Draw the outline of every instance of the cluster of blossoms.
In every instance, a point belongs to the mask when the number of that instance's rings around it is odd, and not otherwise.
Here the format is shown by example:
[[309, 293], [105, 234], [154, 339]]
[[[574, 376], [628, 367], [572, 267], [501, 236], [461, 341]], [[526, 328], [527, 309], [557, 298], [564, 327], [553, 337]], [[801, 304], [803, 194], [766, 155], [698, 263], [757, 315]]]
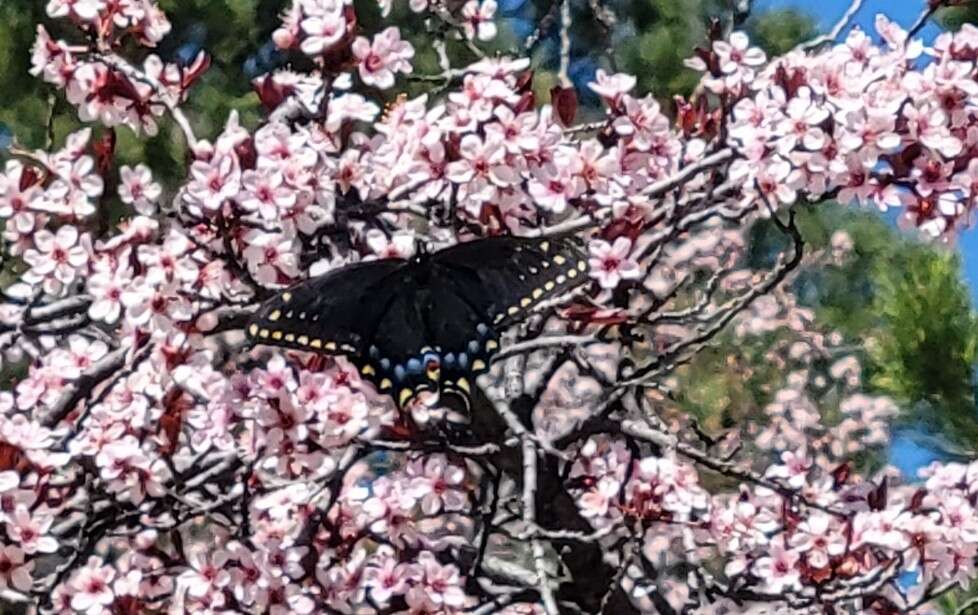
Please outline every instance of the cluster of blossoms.
[[154, 53], [146, 57], [141, 68], [136, 68], [121, 58], [101, 51], [131, 39], [140, 45], [153, 47], [169, 33], [171, 26], [165, 15], [156, 4], [143, 0], [49, 0], [46, 10], [51, 17], [68, 17], [83, 31], [97, 41], [94, 45], [75, 45], [52, 39], [43, 25], [38, 25], [38, 34], [31, 55], [31, 73], [64, 90], [67, 100], [77, 108], [80, 119], [109, 126], [125, 125], [137, 133], [156, 135], [158, 118], [185, 98], [186, 92], [208, 67], [209, 59], [201, 52], [188, 67], [165, 63]]
[[[53, 153], [20, 151], [0, 175], [0, 210], [6, 251], [23, 264], [0, 307], [0, 351], [23, 373], [0, 399], [0, 592], [62, 613], [137, 613], [169, 606], [176, 612], [395, 612], [448, 615], [473, 610], [516, 613], [555, 612], [555, 590], [569, 603], [608, 602], [649, 613], [664, 599], [678, 610], [720, 613], [772, 602], [798, 612], [839, 607], [910, 613], [926, 607], [938, 589], [974, 580], [978, 465], [934, 465], [922, 485], [909, 486], [888, 470], [858, 477], [844, 458], [885, 444], [893, 403], [861, 394], [858, 362], [816, 329], [810, 314], [773, 288], [800, 259], [783, 259], [771, 276], [743, 267], [745, 225], [801, 199], [838, 198], [905, 208], [904, 219], [938, 236], [962, 224], [974, 196], [976, 30], [965, 28], [925, 49], [881, 18], [882, 47], [860, 32], [818, 54], [795, 52], [770, 62], [738, 32], [697, 55], [704, 96], [679, 108], [677, 127], [630, 76], [599, 71], [590, 86], [607, 110], [603, 121], [575, 128], [573, 92], [556, 91], [552, 106], [536, 102], [527, 60], [497, 58], [443, 71], [444, 95], [401, 99], [382, 115], [378, 93], [412, 71], [413, 49], [394, 27], [362, 34], [353, 5], [331, 0], [295, 0], [273, 37], [279, 48], [314, 61], [314, 74], [278, 71], [255, 81], [269, 120], [251, 133], [232, 114], [218, 136], [197, 140], [178, 107], [207, 64], [203, 55], [181, 71], [152, 55], [138, 68], [111, 51], [124, 36], [153, 47], [169, 27], [152, 1], [51, 0], [47, 10], [90, 34], [90, 45], [74, 46], [38, 31], [32, 71], [63, 90], [82, 119], [103, 125], [102, 137], [84, 128]], [[472, 441], [431, 419], [425, 426], [375, 390], [343, 358], [241, 347], [240, 322], [269, 291], [353, 261], [413, 254], [416, 239], [442, 245], [503, 232], [519, 235], [577, 233], [586, 241], [591, 280], [583, 298], [527, 325], [527, 351], [488, 377], [491, 396], [533, 401], [494, 438]], [[792, 338], [767, 355], [790, 376], [759, 423], [742, 425], [741, 438], [755, 442], [751, 458], [727, 443], [721, 456], [655, 418], [653, 389], [728, 321], [740, 337], [788, 329]], [[168, 112], [188, 136], [188, 177], [168, 197], [148, 166], [114, 168], [112, 125], [150, 134]], [[495, 2], [471, 0], [456, 9], [412, 0], [410, 9], [440, 19], [459, 42], [492, 39]], [[114, 230], [103, 228], [105, 185], [114, 185], [130, 216]], [[825, 425], [815, 400], [828, 388], [839, 392], [840, 421]], [[566, 582], [549, 572], [558, 556], [570, 571], [585, 560], [596, 565]], [[844, 258], [848, 243], [839, 236], [832, 257]], [[918, 578], [908, 590], [896, 581], [907, 571]], [[726, 481], [699, 479], [705, 467]]]
[[[884, 473], [878, 482], [849, 478], [838, 471], [830, 472], [790, 452], [782, 453], [782, 464], [771, 467], [768, 475], [787, 478], [785, 483], [803, 487], [793, 501], [769, 486], [742, 487], [739, 493], [710, 495], [701, 488], [696, 469], [671, 455], [634, 458], [621, 440], [590, 440], [581, 448], [571, 474], [579, 484], [589, 485], [578, 493], [582, 513], [598, 528], [640, 525], [644, 532], [644, 555], [661, 570], [674, 569], [677, 563], [704, 565], [721, 556], [723, 580], [696, 578], [695, 573], [667, 580], [663, 594], [676, 610], [690, 603], [697, 590], [716, 591], [725, 584], [729, 589], [744, 583], [757, 588], [757, 597], [787, 594], [796, 612], [808, 612], [806, 600], [821, 592], [854, 592], [853, 585], [874, 587], [862, 608], [886, 610], [908, 603], [919, 606], [923, 595], [935, 583], [968, 583], [974, 578], [978, 549], [978, 519], [973, 503], [978, 492], [978, 464], [936, 464], [927, 470], [924, 485], [903, 485]], [[875, 578], [879, 570], [893, 567], [916, 580], [905, 596]], [[696, 612], [739, 612], [734, 602], [721, 601]]]
[[[767, 64], [761, 52], [750, 47], [745, 36], [736, 32], [729, 41], [717, 41], [688, 63], [705, 74], [703, 88], [735, 100], [728, 127], [731, 144], [745, 156], [731, 165], [730, 180], [753, 188], [744, 198], [762, 197], [773, 208], [793, 204], [799, 197], [813, 201], [834, 197], [843, 202], [886, 209], [899, 206], [905, 226], [949, 239], [955, 229], [970, 225], [978, 167], [972, 160], [976, 145], [975, 62], [978, 52], [978, 29], [966, 24], [958, 33], [944, 33], [929, 47], [907, 36], [906, 31], [880, 14], [875, 24], [883, 45], [875, 44], [869, 34], [854, 28], [843, 43], [815, 55], [796, 50]], [[704, 121], [691, 106], [685, 120], [693, 131]]]

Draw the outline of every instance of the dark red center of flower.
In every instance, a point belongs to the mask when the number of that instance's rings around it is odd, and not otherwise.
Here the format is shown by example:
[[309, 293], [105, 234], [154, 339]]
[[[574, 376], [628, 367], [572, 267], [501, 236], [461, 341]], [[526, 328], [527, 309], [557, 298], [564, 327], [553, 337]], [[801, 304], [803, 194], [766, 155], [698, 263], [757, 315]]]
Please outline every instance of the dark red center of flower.
[[375, 72], [379, 70], [383, 67], [383, 60], [378, 55], [371, 53], [365, 58], [364, 62], [368, 71], [371, 72]]
[[94, 578], [88, 582], [86, 588], [88, 593], [94, 594], [103, 592], [106, 587], [105, 583], [102, 579]]

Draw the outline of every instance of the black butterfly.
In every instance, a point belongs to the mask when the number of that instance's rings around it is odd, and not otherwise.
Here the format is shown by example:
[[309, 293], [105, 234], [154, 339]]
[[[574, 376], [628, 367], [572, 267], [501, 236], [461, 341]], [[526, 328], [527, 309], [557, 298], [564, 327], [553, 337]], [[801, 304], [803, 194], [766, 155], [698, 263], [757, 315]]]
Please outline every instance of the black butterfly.
[[489, 357], [498, 349], [500, 330], [524, 318], [543, 300], [565, 293], [587, 280], [587, 260], [572, 239], [497, 237], [462, 243], [431, 254], [422, 253], [409, 260], [394, 258], [355, 263], [298, 284], [267, 301], [246, 326], [249, 337], [258, 342], [330, 354], [346, 354], [365, 377], [402, 406], [420, 391], [453, 392], [468, 398], [472, 377], [487, 370]]

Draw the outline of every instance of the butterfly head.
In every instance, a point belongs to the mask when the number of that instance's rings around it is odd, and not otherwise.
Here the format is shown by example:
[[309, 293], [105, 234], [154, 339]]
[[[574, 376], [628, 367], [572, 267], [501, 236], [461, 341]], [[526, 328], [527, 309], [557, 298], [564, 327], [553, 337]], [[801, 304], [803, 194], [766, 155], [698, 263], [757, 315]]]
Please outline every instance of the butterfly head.
[[412, 258], [412, 262], [419, 263], [425, 260], [430, 256], [431, 252], [429, 244], [420, 238], [416, 240], [414, 257]]

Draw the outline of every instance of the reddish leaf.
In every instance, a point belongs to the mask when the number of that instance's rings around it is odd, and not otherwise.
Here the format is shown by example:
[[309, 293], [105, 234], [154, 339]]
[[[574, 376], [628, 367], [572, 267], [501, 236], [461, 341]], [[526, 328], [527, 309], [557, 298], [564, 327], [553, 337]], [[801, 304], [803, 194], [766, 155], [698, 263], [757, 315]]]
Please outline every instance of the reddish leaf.
[[573, 304], [560, 310], [560, 316], [566, 320], [578, 322], [584, 322], [598, 324], [619, 324], [627, 321], [627, 312], [620, 309], [614, 309], [600, 308], [595, 306], [580, 304]]
[[112, 167], [112, 163], [116, 144], [116, 134], [114, 128], [107, 128], [97, 140], [93, 144], [93, 149], [95, 153], [96, 164], [99, 174], [106, 176]]
[[16, 469], [24, 459], [23, 452], [20, 448], [6, 442], [0, 440], [0, 471], [7, 471]]
[[257, 162], [257, 153], [253, 139], [249, 137], [243, 140], [236, 145], [234, 149], [239, 158], [241, 168], [244, 170], [254, 169]]
[[888, 495], [888, 480], [884, 477], [881, 481], [878, 487], [867, 495], [867, 502], [871, 509], [877, 511], [883, 510], [886, 506]]
[[561, 123], [566, 127], [572, 125], [577, 112], [578, 102], [576, 92], [573, 87], [564, 87], [556, 86], [551, 89], [551, 102]]
[[626, 217], [622, 217], [617, 219], [603, 229], [600, 234], [603, 239], [609, 242], [612, 242], [619, 237], [626, 237], [631, 240], [633, 244], [637, 238], [641, 235], [644, 229], [644, 220], [638, 219], [630, 219]]
[[911, 512], [917, 512], [919, 511], [928, 492], [924, 489], [918, 489], [914, 494], [911, 499], [910, 503], [909, 508]]
[[521, 96], [513, 108], [513, 111], [516, 115], [533, 109], [535, 105], [535, 94], [531, 91], [526, 91]]
[[258, 96], [261, 103], [267, 112], [271, 112], [281, 104], [287, 98], [294, 93], [295, 89], [293, 86], [280, 84], [270, 75], [266, 75], [261, 78], [257, 79], [253, 83], [253, 87]]
[[518, 77], [514, 88], [516, 92], [523, 93], [530, 92], [534, 75], [533, 69], [522, 72]]
[[21, 173], [19, 184], [19, 191], [25, 191], [30, 187], [40, 182], [41, 178], [41, 174], [36, 167], [25, 165]]
[[158, 433], [162, 434], [165, 440], [160, 447], [161, 452], [167, 456], [171, 456], [176, 450], [179, 443], [179, 438], [186, 413], [193, 405], [192, 398], [177, 387], [172, 387], [164, 396], [162, 402], [164, 410], [159, 422]]
[[831, 472], [833, 479], [833, 490], [837, 490], [847, 483], [851, 475], [851, 466], [847, 461], [838, 466]]
[[181, 89], [186, 90], [207, 71], [211, 64], [211, 60], [209, 55], [201, 49], [198, 53], [191, 64], [182, 71], [181, 80]]

